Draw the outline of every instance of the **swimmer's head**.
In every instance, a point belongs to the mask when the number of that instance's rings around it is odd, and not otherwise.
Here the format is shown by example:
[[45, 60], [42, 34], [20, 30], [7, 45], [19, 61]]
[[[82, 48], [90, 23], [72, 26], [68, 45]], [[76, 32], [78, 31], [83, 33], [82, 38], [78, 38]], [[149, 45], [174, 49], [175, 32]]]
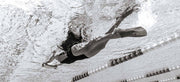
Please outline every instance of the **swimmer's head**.
[[79, 24], [77, 25], [76, 25], [69, 27], [69, 31], [70, 31], [77, 36], [80, 36], [82, 31], [82, 28], [84, 28], [85, 24]]

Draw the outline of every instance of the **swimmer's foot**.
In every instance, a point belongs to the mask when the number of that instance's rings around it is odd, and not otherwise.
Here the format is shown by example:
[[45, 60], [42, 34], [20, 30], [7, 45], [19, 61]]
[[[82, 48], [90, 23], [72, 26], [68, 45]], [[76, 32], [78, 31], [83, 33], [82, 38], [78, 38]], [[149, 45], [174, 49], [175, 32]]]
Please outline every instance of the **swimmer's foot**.
[[114, 30], [113, 35], [114, 35], [113, 38], [117, 38], [130, 37], [142, 37], [147, 35], [147, 33], [145, 29], [141, 27], [134, 27], [136, 28], [122, 29], [118, 29], [118, 28]]

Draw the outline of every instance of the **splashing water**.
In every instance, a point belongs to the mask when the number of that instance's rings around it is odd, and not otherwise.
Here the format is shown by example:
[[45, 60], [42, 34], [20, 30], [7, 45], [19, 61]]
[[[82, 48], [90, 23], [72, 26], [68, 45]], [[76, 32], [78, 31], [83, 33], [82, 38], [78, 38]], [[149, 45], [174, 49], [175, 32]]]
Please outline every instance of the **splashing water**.
[[153, 29], [152, 27], [156, 22], [155, 18], [156, 20], [156, 15], [153, 14], [152, 11], [151, 1], [149, 0], [144, 0], [146, 1], [142, 0], [139, 0], [140, 4], [141, 2], [141, 7], [139, 12], [138, 13], [138, 20], [137, 25], [142, 26], [148, 31], [146, 32], [148, 32]]

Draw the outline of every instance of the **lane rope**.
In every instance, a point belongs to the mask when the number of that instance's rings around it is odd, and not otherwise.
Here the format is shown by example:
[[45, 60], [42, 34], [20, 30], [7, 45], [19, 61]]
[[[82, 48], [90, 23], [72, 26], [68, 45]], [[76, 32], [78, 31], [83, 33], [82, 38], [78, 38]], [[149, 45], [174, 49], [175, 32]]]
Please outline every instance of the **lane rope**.
[[93, 74], [108, 68], [119, 64], [129, 60], [137, 57], [143, 55], [143, 54], [155, 49], [159, 47], [164, 46], [164, 45], [172, 42], [175, 41], [180, 38], [180, 34], [179, 34], [180, 32], [177, 32], [173, 33], [169, 38], [168, 36], [165, 40], [161, 41], [157, 42], [159, 43], [155, 43], [152, 45], [153, 44], [143, 47], [145, 48], [141, 48], [131, 52], [132, 53], [126, 54], [122, 57], [109, 60], [109, 62], [104, 65], [101, 66], [95, 69], [90, 70], [82, 73], [82, 74], [77, 75], [72, 78], [73, 79], [69, 81], [72, 82], [74, 82], [89, 76]]
[[[180, 65], [178, 65], [176, 66], [171, 67], [167, 68], [169, 67], [158, 69], [160, 70], [153, 71], [144, 75], [142, 75], [130, 78], [131, 79], [125, 79], [119, 81], [121, 82], [127, 82], [134, 81], [142, 79], [151, 77], [162, 74], [170, 72], [176, 70], [180, 69]], [[154, 82], [154, 81], [153, 80], [153, 82]], [[156, 82], [156, 81], [155, 80], [155, 82]]]
[[175, 77], [173, 77], [161, 80], [156, 80], [152, 82], [170, 82], [174, 80], [180, 80], [180, 74]]

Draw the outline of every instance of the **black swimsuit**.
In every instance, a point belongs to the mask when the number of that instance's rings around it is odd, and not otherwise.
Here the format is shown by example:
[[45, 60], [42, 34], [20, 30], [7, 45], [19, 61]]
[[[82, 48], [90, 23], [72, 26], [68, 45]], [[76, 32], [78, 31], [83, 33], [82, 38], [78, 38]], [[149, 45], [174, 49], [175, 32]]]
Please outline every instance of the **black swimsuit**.
[[67, 58], [60, 63], [65, 63], [69, 64], [74, 62], [78, 60], [83, 60], [81, 59], [89, 58], [87, 57], [83, 54], [79, 56], [75, 56], [72, 54], [71, 47], [74, 45], [82, 42], [82, 37], [81, 36], [79, 37], [75, 37], [75, 36], [72, 32], [68, 31], [68, 35], [66, 40], [64, 41], [63, 42], [61, 46], [63, 47], [63, 49], [67, 54], [68, 58]]
[[87, 57], [83, 54], [79, 56], [74, 56], [71, 51], [71, 48], [67, 53], [68, 58], [67, 58], [60, 63], [65, 63], [69, 64], [75, 62], [75, 61], [85, 59], [89, 57]]

